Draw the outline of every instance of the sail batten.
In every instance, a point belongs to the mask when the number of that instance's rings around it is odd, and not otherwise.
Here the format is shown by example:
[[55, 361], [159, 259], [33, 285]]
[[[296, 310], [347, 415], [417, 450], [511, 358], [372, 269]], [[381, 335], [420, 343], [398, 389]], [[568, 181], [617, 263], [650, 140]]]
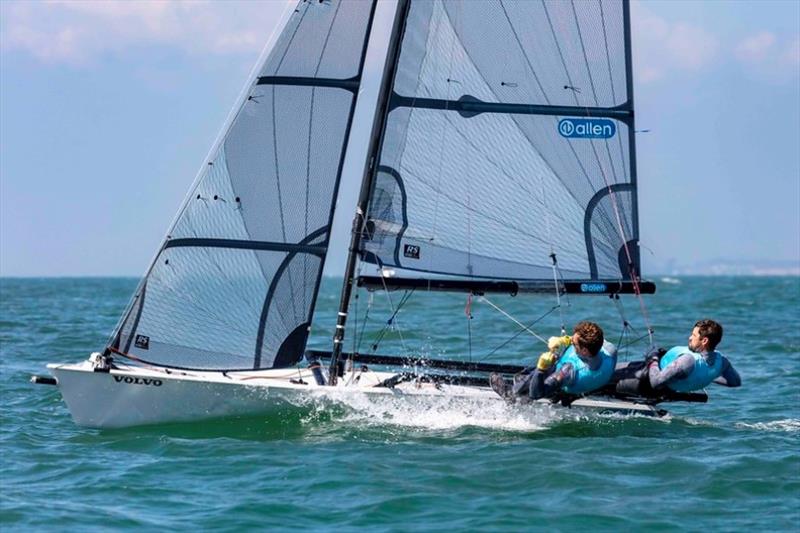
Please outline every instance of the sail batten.
[[360, 85], [360, 77], [356, 77], [348, 79], [338, 79], [310, 77], [286, 76], [264, 76], [257, 79], [256, 85], [278, 85], [301, 86], [324, 87], [329, 87], [345, 89], [355, 93]]
[[613, 118], [624, 122], [632, 116], [632, 111], [627, 103], [613, 108], [577, 106], [561, 106], [534, 104], [516, 103], [484, 102], [467, 94], [455, 100], [402, 96], [394, 93], [390, 102], [390, 108], [404, 107], [426, 109], [432, 109], [458, 112], [466, 118], [482, 113], [499, 113], [521, 115], [546, 115], [593, 118]]

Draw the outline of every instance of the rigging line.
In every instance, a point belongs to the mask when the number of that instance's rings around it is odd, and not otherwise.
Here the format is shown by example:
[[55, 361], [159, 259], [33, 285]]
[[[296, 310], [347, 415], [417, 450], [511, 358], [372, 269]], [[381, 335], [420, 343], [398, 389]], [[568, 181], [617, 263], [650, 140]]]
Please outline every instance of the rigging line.
[[[363, 326], [362, 328], [361, 335], [359, 335], [358, 323], [356, 320], [354, 327], [352, 353], [357, 353], [361, 337], [363, 337]], [[354, 316], [358, 318], [358, 306], [360, 298], [360, 292], [358, 288], [356, 288], [353, 298], [354, 302]], [[363, 268], [363, 264], [359, 261], [354, 279], [360, 278]]]
[[[353, 336], [353, 344], [352, 353], [357, 353], [358, 349], [358, 341], [359, 337], [358, 330], [358, 322], [355, 322], [355, 330]], [[357, 288], [353, 297], [354, 303], [354, 308], [353, 312], [354, 316], [358, 317], [358, 313], [359, 295], [360, 292]], [[359, 273], [360, 275], [360, 268]], [[362, 334], [363, 336], [363, 329]]]
[[559, 316], [561, 328], [561, 334], [565, 335], [566, 331], [563, 313], [561, 309], [560, 292], [558, 283], [557, 266], [557, 260], [555, 251], [553, 251], [551, 245], [551, 252], [550, 256], [552, 260], [552, 266], [554, 285], [556, 300], [557, 307], [559, 308]]
[[623, 339], [625, 336], [626, 330], [624, 327], [620, 332], [616, 346], [617, 346], [617, 354], [619, 357], [622, 344]]
[[362, 345], [367, 325], [369, 315], [373, 305], [373, 297], [374, 293], [372, 291], [368, 291], [368, 299], [366, 312], [362, 322], [360, 335], [358, 337], [357, 347], [355, 351], [358, 352]]
[[[562, 282], [565, 278], [557, 262], [555, 266], [558, 273], [558, 278], [562, 280]], [[564, 297], [566, 301], [566, 307], [571, 307], [571, 305], [569, 293], [564, 293]]]
[[132, 360], [137, 362], [148, 369], [162, 371], [164, 370], [164, 367], [160, 367], [152, 364], [133, 355], [114, 348], [109, 345], [108, 350], [111, 352], [121, 356]]
[[[403, 305], [405, 304], [410, 296], [414, 291], [413, 287], [410, 291], [405, 291], [404, 295], [396, 309], [394, 307], [390, 292], [386, 284], [385, 277], [381, 275], [381, 278], [385, 293], [389, 302], [390, 308], [393, 312], [386, 325], [382, 331], [385, 332], [389, 325], [396, 325], [399, 338], [401, 342], [401, 346], [404, 352], [407, 350], [400, 326], [395, 321], [398, 314]], [[381, 337], [382, 340], [383, 335]]]
[[[479, 362], [483, 362], [499, 350], [507, 345], [515, 339], [525, 331], [525, 329], [521, 329], [513, 335], [508, 339], [489, 352], [477, 361]], [[545, 318], [554, 311], [555, 311], [556, 307], [554, 306], [549, 310], [539, 317], [532, 322], [528, 324], [529, 328]]]
[[542, 337], [536, 333], [527, 326], [519, 321], [501, 308], [493, 303], [484, 296], [479, 299], [485, 302], [505, 316], [536, 338], [540, 340], [545, 344], [548, 342]]
[[627, 349], [637, 343], [641, 341], [650, 336], [650, 332], [640, 336], [635, 339], [629, 341], [624, 347]]
[[613, 298], [615, 305], [622, 320], [624, 328], [628, 328], [632, 331], [636, 332], [635, 331], [631, 323], [627, 319], [625, 315], [621, 299], [618, 294]]
[[467, 302], [465, 308], [465, 313], [467, 322], [468, 338], [468, 353], [469, 361], [472, 362], [472, 342], [471, 325], [472, 315], [471, 311], [473, 294], [470, 292], [467, 296]]
[[392, 325], [395, 317], [397, 313], [403, 307], [407, 300], [408, 294], [407, 290], [406, 293], [399, 304], [397, 309], [388, 320], [384, 323], [383, 327], [379, 333], [374, 337], [372, 346], [372, 350], [376, 351], [378, 346], [383, 339], [390, 326]]

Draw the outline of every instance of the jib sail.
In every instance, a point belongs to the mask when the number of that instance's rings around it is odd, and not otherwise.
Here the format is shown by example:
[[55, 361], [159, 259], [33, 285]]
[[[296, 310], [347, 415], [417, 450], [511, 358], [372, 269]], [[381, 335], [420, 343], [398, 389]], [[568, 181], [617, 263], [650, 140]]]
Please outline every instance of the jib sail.
[[302, 357], [328, 246], [332, 215], [374, 10], [374, 2], [329, 1], [300, 1], [259, 72], [234, 120], [185, 203], [111, 342], [110, 349], [156, 365], [202, 369], [260, 369], [292, 365]]

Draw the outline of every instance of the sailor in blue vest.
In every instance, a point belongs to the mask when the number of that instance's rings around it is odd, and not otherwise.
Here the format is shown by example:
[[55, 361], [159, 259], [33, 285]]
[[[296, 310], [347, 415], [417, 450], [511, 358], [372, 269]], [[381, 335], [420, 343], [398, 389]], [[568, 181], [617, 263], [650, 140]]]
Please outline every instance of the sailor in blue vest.
[[[547, 341], [549, 350], [540, 356], [535, 369], [517, 377], [510, 389], [498, 374], [493, 374], [490, 378], [491, 387], [501, 395], [510, 400], [520, 397], [532, 400], [554, 396], [558, 394], [579, 395], [589, 393], [606, 385], [613, 375], [616, 362], [616, 348], [611, 344], [604, 341], [603, 331], [597, 324], [590, 322], [581, 322], [576, 325], [572, 336], [552, 337]], [[566, 349], [560, 357], [558, 355], [565, 347]]]
[[649, 356], [647, 362], [648, 368], [647, 372], [652, 388], [666, 387], [677, 392], [688, 392], [702, 389], [713, 382], [730, 387], [737, 387], [741, 385], [741, 378], [728, 359], [715, 350], [723, 335], [723, 327], [713, 320], [705, 319], [696, 323], [688, 340], [688, 346], [675, 346], [660, 357], [653, 355]]

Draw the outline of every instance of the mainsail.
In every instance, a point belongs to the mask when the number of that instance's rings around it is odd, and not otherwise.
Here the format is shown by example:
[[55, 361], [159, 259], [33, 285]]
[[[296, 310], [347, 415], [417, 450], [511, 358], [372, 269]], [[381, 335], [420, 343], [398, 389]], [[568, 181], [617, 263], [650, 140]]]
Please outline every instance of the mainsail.
[[360, 248], [363, 260], [394, 270], [398, 277], [448, 276], [470, 279], [553, 280], [553, 256], [564, 280], [635, 280], [640, 276], [638, 240], [633, 108], [628, 4], [621, 0], [585, 1], [433, 0], [410, 2], [387, 108], [382, 143], [371, 189], [366, 225]]
[[174, 223], [110, 343], [110, 350], [157, 365], [199, 369], [259, 369], [293, 365], [302, 357], [328, 246], [333, 211], [375, 7], [374, 2], [300, 1], [261, 69], [242, 105]]

